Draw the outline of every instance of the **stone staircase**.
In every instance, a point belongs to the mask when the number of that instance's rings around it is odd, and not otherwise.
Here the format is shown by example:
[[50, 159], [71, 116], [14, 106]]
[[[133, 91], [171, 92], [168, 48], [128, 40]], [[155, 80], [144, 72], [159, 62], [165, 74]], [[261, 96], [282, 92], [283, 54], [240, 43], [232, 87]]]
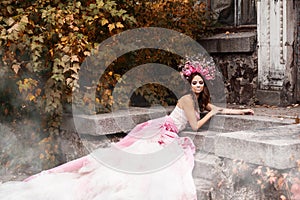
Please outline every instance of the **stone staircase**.
[[[300, 130], [300, 126], [296, 125], [292, 125], [293, 121], [286, 119], [257, 116], [226, 116], [218, 115], [213, 118], [198, 132], [191, 131], [187, 129], [179, 133], [179, 136], [191, 138], [196, 147], [195, 162], [195, 166], [193, 172], [193, 176], [197, 191], [198, 200], [208, 200], [231, 199], [243, 200], [248, 199], [261, 199], [256, 190], [245, 184], [236, 189], [231, 179], [225, 184], [218, 185], [223, 172], [229, 173], [231, 176], [230, 166], [234, 164], [235, 160], [242, 160], [250, 164], [272, 167], [276, 169], [286, 169], [295, 168], [296, 163], [295, 160], [300, 160], [300, 156], [299, 152], [300, 146], [300, 141], [299, 136]], [[154, 109], [131, 108], [130, 110], [111, 114], [105, 114], [97, 116], [76, 116], [74, 121], [78, 126], [72, 126], [72, 123], [66, 123], [65, 129], [71, 131], [79, 131], [81, 134], [81, 139], [86, 140], [86, 147], [90, 146], [93, 149], [105, 147], [110, 143], [109, 135], [115, 136], [116, 133], [125, 132], [132, 129], [131, 124], [136, 124], [147, 120], [165, 115], [170, 110]], [[236, 194], [235, 198], [230, 194]], [[243, 191], [246, 187], [247, 191]], [[294, 158], [292, 161], [290, 157]]]
[[203, 152], [197, 152], [195, 156], [195, 166], [193, 171], [193, 175], [194, 181], [197, 191], [197, 199], [200, 200], [212, 200], [212, 195], [213, 197], [212, 191], [214, 190], [214, 186], [213, 184], [215, 180], [217, 174], [216, 171], [216, 167], [220, 161], [219, 158], [212, 154], [208, 154]]
[[180, 133], [180, 136], [185, 136], [190, 137], [193, 141], [197, 149], [195, 156], [195, 164], [193, 172], [193, 176], [195, 185], [197, 190], [197, 200], [212, 200], [213, 198], [214, 183], [216, 182], [217, 168], [220, 163], [220, 158], [214, 155], [214, 151], [215, 139], [217, 139], [218, 131], [213, 131], [205, 130], [200, 132], [184, 131]]
[[[300, 133], [300, 126], [295, 125], [291, 125], [291, 121], [283, 120], [270, 119], [262, 117], [249, 118], [248, 116], [217, 116], [198, 132], [186, 130], [178, 134], [182, 137], [186, 136], [192, 139], [196, 147], [195, 162], [195, 166], [193, 172], [193, 176], [197, 191], [197, 196], [198, 200], [214, 200], [219, 199], [216, 189], [219, 180], [220, 170], [224, 164], [223, 158], [229, 158], [233, 160], [236, 158], [250, 162], [254, 162], [252, 157], [251, 160], [247, 159], [248, 154], [240, 150], [244, 147], [244, 145], [249, 143], [249, 149], [248, 152], [255, 152], [260, 151], [264, 162], [268, 162], [269, 158], [276, 160], [276, 165], [272, 166], [271, 160], [268, 164], [268, 166], [285, 169], [285, 168], [294, 167], [285, 160], [284, 159], [283, 152], [289, 153], [295, 157], [300, 158], [297, 154], [299, 148], [293, 148], [298, 150], [286, 149], [290, 147], [288, 144], [284, 149], [284, 143], [290, 144], [285, 140], [276, 141], [275, 139], [280, 139], [279, 133], [275, 134], [275, 132], [279, 132], [287, 138], [292, 138], [288, 135], [296, 136], [296, 133]], [[270, 156], [265, 146], [266, 146], [270, 149], [283, 154], [279, 158]], [[272, 141], [268, 141], [270, 136], [276, 136]], [[254, 149], [250, 149], [252, 146], [257, 147], [256, 151]], [[265, 163], [257, 162], [257, 164], [263, 165]], [[286, 164], [282, 167], [278, 165], [284, 163]]]

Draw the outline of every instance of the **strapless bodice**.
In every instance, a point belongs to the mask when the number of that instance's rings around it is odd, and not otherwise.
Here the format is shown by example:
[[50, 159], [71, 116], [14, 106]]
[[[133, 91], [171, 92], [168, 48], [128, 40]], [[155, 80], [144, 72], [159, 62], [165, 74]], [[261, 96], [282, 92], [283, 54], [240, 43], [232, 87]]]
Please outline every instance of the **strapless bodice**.
[[170, 116], [178, 130], [181, 131], [186, 127], [188, 121], [186, 116], [184, 110], [180, 108], [177, 105], [174, 110], [173, 110], [169, 116]]

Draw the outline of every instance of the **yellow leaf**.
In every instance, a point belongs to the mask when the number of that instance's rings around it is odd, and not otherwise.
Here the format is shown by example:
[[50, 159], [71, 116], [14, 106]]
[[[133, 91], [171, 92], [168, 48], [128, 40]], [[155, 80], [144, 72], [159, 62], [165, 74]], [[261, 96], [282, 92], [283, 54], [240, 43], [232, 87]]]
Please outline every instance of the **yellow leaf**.
[[53, 49], [50, 49], [49, 52], [51, 56], [52, 58], [54, 54], [53, 53]]
[[19, 24], [17, 23], [15, 24], [11, 27], [11, 28], [7, 30], [8, 33], [12, 33], [13, 31], [17, 31], [18, 33], [19, 29]]
[[28, 17], [26, 15], [22, 17], [20, 22], [28, 24], [26, 23], [30, 22], [28, 21]]
[[13, 63], [12, 68], [17, 75], [18, 73], [18, 72], [21, 67], [19, 64], [14, 64]]
[[104, 18], [101, 20], [101, 25], [103, 26], [108, 23], [108, 20]]
[[33, 101], [36, 97], [31, 93], [29, 93], [27, 97], [27, 98], [29, 101]]
[[81, 2], [76, 2], [76, 7], [79, 8], [81, 7]]
[[73, 79], [71, 78], [67, 78], [66, 81], [67, 85], [70, 85], [73, 81]]
[[15, 20], [11, 17], [7, 20], [6, 24], [9, 26], [12, 26], [15, 22]]
[[84, 54], [86, 56], [90, 56], [91, 54], [91, 52], [87, 51], [85, 51]]
[[123, 24], [121, 22], [117, 22], [116, 25], [117, 28], [124, 28]]
[[108, 27], [110, 32], [115, 28], [115, 24], [113, 23], [111, 24], [109, 24]]
[[[78, 71], [80, 68], [80, 67], [79, 63], [73, 63], [71, 68], [69, 69], [75, 72], [76, 73], [78, 73]], [[75, 78], [76, 78], [76, 77], [75, 76]]]
[[114, 76], [117, 81], [119, 81], [121, 77], [121, 75], [119, 74], [115, 74]]
[[102, 1], [97, 1], [98, 6], [97, 4], [98, 9], [99, 8], [102, 8], [104, 6], [104, 2]]
[[75, 26], [73, 29], [75, 31], [79, 31], [79, 28]]
[[72, 57], [71, 55], [71, 62], [75, 62], [73, 61], [78, 62], [79, 62], [79, 59], [77, 55], [73, 55]]
[[62, 37], [61, 40], [63, 42], [67, 41], [68, 37]]

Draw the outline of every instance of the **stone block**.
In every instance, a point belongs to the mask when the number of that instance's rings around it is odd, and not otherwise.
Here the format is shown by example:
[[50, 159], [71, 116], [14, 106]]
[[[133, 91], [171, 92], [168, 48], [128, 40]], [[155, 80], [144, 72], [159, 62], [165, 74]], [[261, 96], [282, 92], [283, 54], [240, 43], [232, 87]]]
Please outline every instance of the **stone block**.
[[215, 148], [215, 152], [217, 156], [234, 159], [242, 160], [246, 162], [258, 165], [262, 165], [277, 169], [287, 169], [297, 167], [297, 160], [300, 160], [300, 125], [296, 125], [288, 125], [271, 128], [268, 128], [256, 130], [250, 130], [227, 133], [223, 133], [219, 135], [219, 139], [216, 141]]
[[288, 125], [294, 122], [294, 120], [292, 119], [271, 118], [267, 116], [245, 115], [216, 115], [210, 120], [209, 125], [209, 130], [211, 131], [226, 132], [232, 132], [244, 130], [253, 130], [271, 127], [284, 125]]
[[253, 130], [284, 125], [289, 125], [294, 122], [293, 119], [288, 119], [272, 118], [264, 116], [236, 115], [218, 115], [213, 117], [205, 127], [203, 127], [197, 131], [193, 131], [189, 129], [183, 131], [178, 135], [182, 137], [184, 136], [188, 137], [192, 139], [196, 147], [197, 151], [199, 151], [211, 153], [215, 153], [215, 143], [220, 139], [219, 134], [221, 133], [238, 131], [247, 130]]
[[283, 103], [283, 101], [281, 93], [282, 93], [281, 91], [263, 90], [257, 90], [256, 92], [256, 96], [260, 104], [277, 105], [282, 105]]
[[206, 50], [209, 53], [239, 53], [254, 52], [256, 48], [256, 32], [241, 32], [233, 34], [233, 33], [228, 34], [224, 34], [224, 33], [205, 38], [202, 38], [199, 42]]
[[194, 131], [183, 131], [180, 133], [179, 134], [180, 137], [188, 137], [192, 139], [196, 147], [197, 151], [201, 151], [209, 153], [214, 153], [215, 149], [215, 139], [216, 135], [220, 133], [220, 132], [205, 130], [201, 130], [196, 132]]
[[194, 179], [195, 187], [196, 185], [197, 196], [197, 200], [211, 200], [211, 196], [212, 184], [211, 182], [203, 179]]
[[144, 108], [132, 107], [127, 110], [120, 110], [115, 112], [95, 115], [77, 115], [66, 117], [63, 123], [62, 128], [66, 130], [73, 130], [81, 134], [85, 134], [97, 136], [102, 135], [119, 133], [124, 132], [128, 132], [138, 124], [144, 122], [148, 120], [157, 118], [162, 117], [169, 113], [172, 107], [167, 107], [166, 109], [156, 108]]
[[193, 170], [193, 177], [212, 181], [217, 175], [217, 165], [221, 164], [220, 163], [220, 159], [216, 156], [215, 155], [203, 152], [197, 152], [195, 156], [195, 166]]

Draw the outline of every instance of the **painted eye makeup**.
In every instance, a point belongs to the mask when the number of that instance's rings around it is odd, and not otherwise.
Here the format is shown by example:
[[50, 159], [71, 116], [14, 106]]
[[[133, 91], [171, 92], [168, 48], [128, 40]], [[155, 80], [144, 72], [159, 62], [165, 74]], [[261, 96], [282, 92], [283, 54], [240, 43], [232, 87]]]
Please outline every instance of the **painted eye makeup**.
[[[200, 86], [204, 86], [204, 81], [198, 81], [198, 82]], [[192, 85], [196, 85], [197, 83], [197, 81], [193, 81], [192, 84]]]

